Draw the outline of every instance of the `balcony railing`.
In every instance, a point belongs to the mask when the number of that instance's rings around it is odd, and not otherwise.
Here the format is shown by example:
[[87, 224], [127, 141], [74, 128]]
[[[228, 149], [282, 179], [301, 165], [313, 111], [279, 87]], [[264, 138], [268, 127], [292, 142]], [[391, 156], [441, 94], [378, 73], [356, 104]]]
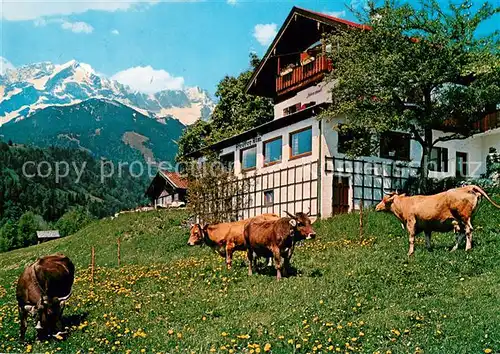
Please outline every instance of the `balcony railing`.
[[278, 76], [276, 79], [276, 89], [278, 94], [281, 94], [290, 91], [295, 88], [305, 85], [319, 78], [324, 73], [332, 70], [332, 64], [330, 60], [323, 56], [319, 56], [314, 61], [302, 66], [296, 67], [290, 72], [282, 76]]
[[500, 128], [500, 111], [496, 111], [488, 114], [482, 119], [474, 124], [474, 128], [477, 129], [482, 132], [486, 132], [486, 131], [498, 128]]

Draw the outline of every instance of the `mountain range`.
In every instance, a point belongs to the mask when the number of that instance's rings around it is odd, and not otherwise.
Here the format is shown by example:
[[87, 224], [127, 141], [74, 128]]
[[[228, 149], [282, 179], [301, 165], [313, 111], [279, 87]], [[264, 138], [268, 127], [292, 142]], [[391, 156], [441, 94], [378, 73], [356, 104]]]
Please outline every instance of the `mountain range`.
[[19, 144], [72, 146], [89, 151], [95, 156], [116, 160], [126, 160], [138, 155], [147, 159], [171, 161], [177, 152], [177, 141], [186, 125], [192, 124], [198, 119], [207, 119], [215, 105], [208, 92], [198, 87], [190, 87], [180, 90], [166, 90], [150, 94], [136, 91], [96, 72], [90, 65], [73, 60], [63, 64], [55, 64], [48, 62], [37, 63], [15, 68], [8, 68], [0, 74], [0, 138], [9, 139]]

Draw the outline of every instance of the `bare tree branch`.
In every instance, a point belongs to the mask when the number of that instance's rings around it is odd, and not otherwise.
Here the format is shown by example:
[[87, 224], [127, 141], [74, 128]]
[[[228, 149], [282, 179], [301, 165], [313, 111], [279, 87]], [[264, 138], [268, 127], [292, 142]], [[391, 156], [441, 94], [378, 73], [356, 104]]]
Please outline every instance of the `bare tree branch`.
[[447, 136], [440, 137], [433, 141], [433, 147], [436, 143], [441, 142], [445, 142], [453, 140], [464, 140], [472, 136], [473, 135], [465, 135], [458, 133], [454, 133], [454, 134]]

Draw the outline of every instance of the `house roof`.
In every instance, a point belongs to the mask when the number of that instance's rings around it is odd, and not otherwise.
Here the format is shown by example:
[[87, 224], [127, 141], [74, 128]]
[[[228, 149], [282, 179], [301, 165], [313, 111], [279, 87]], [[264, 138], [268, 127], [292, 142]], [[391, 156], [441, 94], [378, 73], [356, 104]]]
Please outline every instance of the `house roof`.
[[318, 115], [329, 103], [321, 103], [301, 110], [282, 118], [276, 119], [234, 136], [230, 137], [208, 146], [186, 155], [193, 158], [202, 156], [207, 151], [218, 151], [224, 148], [255, 137], [301, 121]]
[[57, 230], [48, 230], [46, 231], [37, 231], [37, 237], [38, 239], [55, 238], [59, 238], [60, 236], [59, 231]]
[[[255, 70], [245, 89], [247, 93], [261, 95], [267, 97], [273, 97], [275, 90], [271, 81], [263, 83], [260, 88], [256, 88], [257, 81], [261, 82], [266, 80], [256, 80], [267, 66], [266, 64], [273, 58], [275, 59], [276, 54], [280, 57], [280, 53], [276, 53], [277, 47], [278, 43], [282, 40], [287, 29], [291, 28], [298, 18], [305, 20], [302, 27], [306, 32], [306, 24], [312, 21], [319, 23], [332, 29], [345, 26], [363, 29], [370, 29], [369, 26], [350, 21], [325, 14], [297, 7], [293, 7], [258, 66]], [[293, 45], [297, 45], [296, 43], [304, 37], [304, 33], [300, 33], [302, 36], [293, 36]], [[269, 70], [264, 75], [268, 80], [271, 74], [273, 81], [276, 77]], [[275, 71], [276, 65], [269, 65]]]
[[160, 170], [161, 174], [176, 188], [181, 189], [187, 189], [188, 187], [188, 180], [184, 178], [182, 178], [180, 174], [176, 172], [171, 172], [163, 170]]

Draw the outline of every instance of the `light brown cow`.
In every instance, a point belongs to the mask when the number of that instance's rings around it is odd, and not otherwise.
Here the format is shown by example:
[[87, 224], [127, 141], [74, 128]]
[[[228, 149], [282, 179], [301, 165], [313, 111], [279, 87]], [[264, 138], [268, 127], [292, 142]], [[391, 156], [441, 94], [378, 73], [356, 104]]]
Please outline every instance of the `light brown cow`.
[[[409, 247], [408, 256], [414, 255], [414, 248], [415, 236], [424, 231], [426, 238], [426, 247], [431, 248], [431, 234], [433, 231], [440, 232], [446, 232], [453, 231], [466, 234], [466, 251], [472, 249], [472, 234], [473, 228], [471, 223], [471, 219], [477, 207], [480, 198], [484, 197], [496, 207], [500, 208], [480, 187], [472, 185], [453, 189], [438, 194], [427, 196], [420, 195], [414, 196], [407, 196], [403, 194], [392, 193], [388, 195], [384, 196], [383, 200], [376, 206], [376, 211], [384, 211], [391, 212], [400, 220], [402, 224], [409, 231]], [[458, 237], [455, 245], [451, 251], [455, 251], [463, 237]]]
[[21, 340], [24, 340], [27, 327], [27, 320], [28, 314], [34, 315], [39, 338], [51, 334], [59, 335], [63, 334], [61, 318], [65, 303], [70, 297], [74, 279], [75, 269], [73, 264], [69, 258], [61, 254], [56, 254], [40, 258], [31, 265], [25, 268], [17, 283], [16, 295], [18, 303], [20, 322], [20, 334]]
[[245, 227], [245, 240], [247, 244], [247, 254], [249, 270], [249, 275], [252, 275], [253, 258], [255, 255], [263, 257], [273, 256], [277, 273], [277, 280], [280, 280], [282, 275], [286, 276], [294, 249], [296, 242], [306, 239], [311, 239], [315, 237], [315, 233], [313, 229], [308, 214], [300, 212], [295, 215], [288, 214], [290, 217], [267, 221], [257, 220], [250, 221]]
[[245, 225], [252, 220], [258, 220], [262, 221], [267, 220], [274, 220], [280, 217], [277, 215], [268, 213], [252, 218], [230, 223], [222, 223], [202, 226], [199, 224], [195, 224], [191, 226], [190, 237], [187, 244], [191, 246], [202, 244], [203, 242], [216, 251], [221, 256], [226, 258], [226, 265], [229, 270], [232, 266], [232, 259], [234, 251], [245, 251], [247, 248], [245, 243], [244, 232]]

